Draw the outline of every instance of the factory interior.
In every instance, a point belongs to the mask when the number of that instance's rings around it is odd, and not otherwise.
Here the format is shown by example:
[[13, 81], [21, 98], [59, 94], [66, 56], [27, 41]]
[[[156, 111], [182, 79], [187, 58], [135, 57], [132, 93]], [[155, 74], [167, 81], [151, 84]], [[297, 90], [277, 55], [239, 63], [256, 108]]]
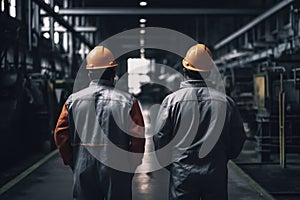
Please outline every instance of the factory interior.
[[[241, 114], [247, 138], [240, 155], [235, 159], [228, 161], [228, 199], [266, 199], [295, 200], [300, 198], [300, 0], [254, 0], [250, 1], [232, 0], [185, 0], [108, 0], [1, 0], [0, 57], [0, 182], [0, 199], [16, 200], [21, 199], [72, 199], [72, 170], [64, 165], [56, 148], [53, 136], [58, 117], [66, 100], [73, 93], [87, 87], [89, 83], [85, 69], [87, 54], [96, 46], [101, 45], [109, 47], [118, 63], [116, 85], [121, 89], [133, 95], [140, 103], [145, 122], [146, 132], [146, 151], [154, 151], [151, 137], [154, 133], [151, 126], [161, 103], [166, 96], [179, 89], [183, 71], [182, 60], [189, 47], [197, 43], [203, 43], [211, 50], [214, 63], [221, 77], [220, 85], [224, 88], [224, 93], [234, 100]], [[169, 172], [165, 169], [151, 169], [151, 163], [145, 155], [143, 162], [144, 172], [134, 174], [132, 186], [133, 199], [159, 200], [168, 199]]]

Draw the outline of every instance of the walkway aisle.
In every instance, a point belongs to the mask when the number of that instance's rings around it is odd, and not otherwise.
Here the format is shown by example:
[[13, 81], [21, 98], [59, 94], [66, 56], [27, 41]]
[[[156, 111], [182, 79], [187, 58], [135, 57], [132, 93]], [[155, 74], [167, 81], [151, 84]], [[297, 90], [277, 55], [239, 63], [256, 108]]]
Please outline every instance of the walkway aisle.
[[[2, 195], [0, 199], [5, 200], [66, 200], [71, 199], [72, 189], [72, 174], [71, 170], [63, 165], [61, 160], [57, 154], [55, 156], [31, 174], [18, 183], [12, 188]], [[135, 175], [133, 184], [134, 200], [163, 200], [167, 199], [168, 193], [168, 170], [162, 169], [155, 172], [146, 174], [139, 174]], [[250, 200], [264, 199], [248, 184], [248, 182], [239, 175], [233, 168], [229, 166], [229, 199]]]

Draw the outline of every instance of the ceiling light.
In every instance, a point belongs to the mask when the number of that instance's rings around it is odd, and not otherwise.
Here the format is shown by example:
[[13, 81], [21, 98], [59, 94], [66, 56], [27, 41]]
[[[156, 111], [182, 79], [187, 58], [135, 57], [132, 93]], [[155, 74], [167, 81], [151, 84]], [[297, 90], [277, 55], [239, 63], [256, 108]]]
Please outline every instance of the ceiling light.
[[140, 32], [140, 34], [145, 34], [146, 32], [146, 30], [145, 29], [141, 29]]
[[147, 6], [147, 2], [143, 1], [141, 3], [140, 1], [140, 6]]
[[140, 39], [140, 46], [144, 46], [145, 42], [145, 40], [144, 39]]
[[57, 44], [59, 43], [59, 34], [60, 33], [56, 32], [54, 34], [54, 43]]
[[54, 8], [54, 12], [58, 13], [59, 11], [59, 6], [55, 5]]
[[143, 18], [142, 18], [138, 21], [141, 23], [146, 23], [147, 20]]
[[46, 32], [42, 35], [47, 39], [51, 38], [50, 37], [50, 34], [47, 32]]

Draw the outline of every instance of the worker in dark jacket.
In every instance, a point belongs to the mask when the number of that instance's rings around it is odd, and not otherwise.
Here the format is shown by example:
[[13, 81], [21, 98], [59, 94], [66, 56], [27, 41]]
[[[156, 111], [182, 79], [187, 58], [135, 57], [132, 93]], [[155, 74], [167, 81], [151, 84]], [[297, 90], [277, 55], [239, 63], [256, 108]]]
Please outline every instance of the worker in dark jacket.
[[[145, 143], [144, 130], [144, 122], [138, 101], [131, 95], [114, 88], [115, 67], [117, 66], [110, 50], [102, 46], [97, 46], [88, 54], [86, 68], [89, 72], [89, 76], [91, 80], [89, 87], [71, 95], [67, 100], [63, 108], [57, 123], [54, 136], [57, 147], [63, 160], [66, 165], [70, 165], [74, 172], [73, 185], [73, 199], [96, 200], [106, 199], [107, 200], [132, 199], [132, 193], [131, 189], [133, 173], [136, 168], [142, 161], [142, 156], [131, 158], [130, 155], [137, 153], [143, 156]], [[132, 171], [128, 170], [118, 170], [116, 165], [131, 167]], [[124, 154], [117, 152], [129, 152]]]
[[245, 134], [241, 117], [237, 108], [233, 100], [215, 89], [211, 88], [208, 80], [211, 72], [214, 66], [211, 56], [210, 50], [203, 44], [197, 44], [189, 49], [183, 61], [185, 81], [181, 83], [181, 88], [165, 98], [160, 108], [156, 124], [157, 133], [154, 137], [154, 141], [157, 157], [160, 164], [170, 170], [170, 184], [169, 199], [183, 200], [222, 200], [227, 199], [227, 163], [229, 159], [235, 158], [239, 155], [246, 137]]

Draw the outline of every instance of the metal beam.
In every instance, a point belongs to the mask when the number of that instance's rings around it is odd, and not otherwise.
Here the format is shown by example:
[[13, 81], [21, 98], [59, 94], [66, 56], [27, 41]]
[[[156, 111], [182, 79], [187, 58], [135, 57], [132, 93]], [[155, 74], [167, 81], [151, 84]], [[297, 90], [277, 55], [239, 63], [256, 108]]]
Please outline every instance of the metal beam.
[[28, 48], [30, 52], [32, 49], [32, 16], [31, 18], [32, 14], [32, 0], [28, 0], [28, 18], [29, 16], [28, 25]]
[[[242, 66], [246, 64], [261, 60], [263, 60], [267, 58], [270, 58], [270, 56], [274, 56], [274, 58], [279, 58], [282, 53], [286, 51], [291, 50], [292, 46], [291, 43], [295, 42], [294, 41], [292, 42], [287, 42], [289, 43], [284, 42], [279, 44], [273, 48], [269, 48], [263, 51], [256, 53], [251, 54], [247, 56], [241, 58], [237, 60], [235, 60], [231, 62], [225, 62], [226, 67], [231, 68], [237, 67], [238, 66]], [[218, 63], [222, 63], [224, 62], [220, 59], [219, 58]], [[296, 40], [295, 38], [294, 40]]]
[[[97, 27], [89, 26], [90, 27], [75, 26], [74, 28], [76, 32], [93, 32], [97, 31]], [[66, 32], [67, 30], [66, 28], [62, 26], [57, 26], [59, 27], [55, 27], [54, 30], [56, 32]], [[42, 27], [41, 30], [42, 32], [46, 32], [50, 31], [50, 28], [48, 27]]]
[[98, 30], [97, 27], [95, 27], [89, 26], [91, 27], [74, 27], [75, 31], [80, 32], [96, 32]]
[[198, 8], [72, 8], [70, 9], [60, 9], [59, 12], [60, 15], [77, 15], [75, 16], [84, 15], [84, 16], [91, 15], [257, 15], [261, 13], [261, 10], [255, 9], [225, 9], [219, 8], [221, 9]]
[[[52, 49], [53, 51], [55, 47], [54, 40], [54, 19], [52, 16], [50, 19], [50, 35], [51, 41]], [[50, 5], [51, 11], [54, 7], [54, 0], [50, 0]]]
[[264, 20], [280, 10], [295, 1], [293, 0], [284, 0], [279, 3], [254, 19], [254, 20], [249, 23], [236, 32], [229, 36], [224, 39], [215, 45], [214, 48], [216, 50], [220, 48], [231, 41], [235, 39], [249, 30]]
[[73, 28], [67, 21], [63, 19], [64, 18], [57, 13], [55, 12], [54, 11], [48, 4], [47, 5], [44, 1], [40, 0], [33, 0], [33, 1], [49, 14], [52, 17], [61, 25], [63, 26], [71, 32], [72, 32], [74, 36], [78, 38], [90, 48], [91, 48], [92, 50], [93, 46], [89, 41], [87, 41], [85, 37], [84, 37]]

